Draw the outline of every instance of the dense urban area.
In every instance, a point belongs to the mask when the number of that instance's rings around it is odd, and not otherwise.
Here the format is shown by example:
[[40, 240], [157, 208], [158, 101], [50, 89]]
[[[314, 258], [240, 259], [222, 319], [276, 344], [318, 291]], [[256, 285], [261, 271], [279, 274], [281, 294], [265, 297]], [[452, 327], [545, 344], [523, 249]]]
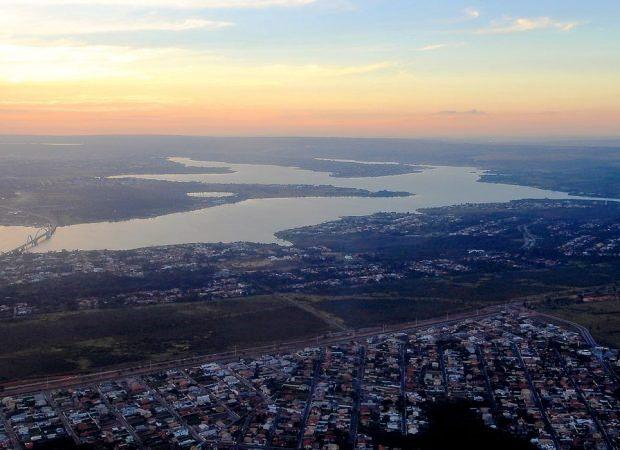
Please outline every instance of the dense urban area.
[[[440, 443], [466, 445], [469, 439], [483, 439], [487, 448], [539, 448], [543, 449], [616, 448], [620, 445], [620, 407], [618, 398], [620, 362], [617, 351], [597, 346], [586, 329], [563, 324], [558, 325], [529, 314], [508, 311], [478, 318], [445, 323], [404, 332], [379, 334], [362, 339], [352, 338], [332, 345], [304, 348], [293, 352], [268, 354], [120, 378], [89, 385], [68, 387], [4, 397], [1, 406], [0, 446], [16, 448], [253, 448], [312, 449], [435, 448]], [[470, 427], [469, 433], [450, 437], [450, 426], [456, 432], [459, 426]], [[446, 409], [460, 420], [447, 426]], [[441, 423], [443, 438], [432, 434]], [[433, 439], [435, 447], [428, 447], [427, 439]]]

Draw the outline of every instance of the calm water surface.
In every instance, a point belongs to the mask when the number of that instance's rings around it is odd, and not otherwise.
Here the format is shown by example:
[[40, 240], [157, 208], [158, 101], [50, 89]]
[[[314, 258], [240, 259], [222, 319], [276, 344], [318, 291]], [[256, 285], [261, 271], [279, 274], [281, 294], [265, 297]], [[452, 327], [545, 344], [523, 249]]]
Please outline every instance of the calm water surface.
[[[36, 251], [55, 251], [65, 249], [130, 249], [150, 246], [200, 242], [223, 242], [248, 241], [265, 243], [278, 242], [273, 233], [285, 229], [316, 224], [350, 215], [366, 215], [378, 212], [408, 212], [423, 208], [468, 203], [503, 202], [520, 199], [561, 199], [576, 198], [565, 193], [543, 190], [529, 187], [484, 183], [478, 181], [483, 171], [465, 167], [443, 167], [425, 168], [419, 173], [379, 177], [351, 178], [334, 178], [328, 173], [311, 171], [290, 167], [193, 161], [185, 158], [170, 158], [174, 161], [189, 166], [214, 167], [229, 167], [235, 172], [223, 174], [140, 175], [136, 177], [181, 182], [269, 184], [296, 184], [329, 185], [378, 191], [385, 190], [411, 192], [414, 196], [394, 198], [296, 198], [256, 199], [194, 211], [171, 214], [149, 219], [138, 219], [119, 222], [105, 222], [59, 227], [53, 239], [38, 247]], [[0, 227], [0, 251], [11, 249], [25, 241], [25, 236], [33, 230], [23, 227]], [[217, 192], [227, 192], [223, 185]]]

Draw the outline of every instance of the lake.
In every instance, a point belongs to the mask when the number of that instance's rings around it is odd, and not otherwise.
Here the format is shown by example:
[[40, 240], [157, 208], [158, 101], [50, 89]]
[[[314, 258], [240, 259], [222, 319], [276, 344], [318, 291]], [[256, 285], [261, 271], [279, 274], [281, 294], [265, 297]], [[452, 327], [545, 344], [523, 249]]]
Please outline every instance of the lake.
[[[216, 174], [132, 175], [138, 178], [183, 182], [266, 184], [288, 184], [329, 185], [374, 191], [385, 190], [411, 192], [413, 196], [386, 198], [336, 197], [326, 198], [295, 198], [255, 199], [188, 212], [176, 213], [147, 219], [81, 224], [58, 228], [53, 238], [36, 248], [39, 252], [63, 250], [130, 249], [153, 246], [200, 242], [223, 242], [246, 241], [265, 243], [281, 242], [274, 236], [275, 232], [291, 228], [312, 225], [350, 215], [366, 215], [378, 212], [412, 212], [421, 208], [470, 203], [504, 202], [521, 199], [577, 199], [569, 194], [528, 187], [479, 182], [483, 171], [468, 167], [423, 167], [419, 173], [377, 177], [351, 178], [336, 178], [327, 173], [273, 165], [240, 164], [206, 161], [194, 161], [184, 158], [169, 158], [180, 164], [203, 167], [229, 167], [233, 173]], [[28, 233], [34, 230], [24, 227], [0, 227], [0, 251], [9, 250], [24, 242]], [[226, 187], [222, 186], [213, 197], [226, 195]], [[202, 197], [210, 193], [200, 193]]]

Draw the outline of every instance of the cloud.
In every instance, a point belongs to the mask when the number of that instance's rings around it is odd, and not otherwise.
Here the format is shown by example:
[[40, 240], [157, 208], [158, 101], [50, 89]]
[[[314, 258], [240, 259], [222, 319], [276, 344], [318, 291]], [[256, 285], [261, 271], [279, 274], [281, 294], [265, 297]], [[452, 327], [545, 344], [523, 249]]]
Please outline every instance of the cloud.
[[437, 50], [444, 48], [449, 48], [460, 47], [466, 44], [464, 42], [460, 42], [458, 43], [445, 43], [431, 44], [417, 48], [415, 51], [420, 52], [425, 52]]
[[445, 110], [435, 113], [435, 115], [450, 116], [470, 116], [483, 115], [487, 114], [483, 111], [482, 111], [475, 109], [472, 109], [468, 110], [461, 111], [455, 110]]
[[478, 19], [481, 15], [481, 12], [479, 10], [469, 7], [461, 11], [459, 15], [442, 22], [448, 24], [458, 24]]
[[38, 41], [15, 41], [0, 44], [0, 81], [5, 80], [12, 83], [31, 82], [60, 82], [114, 78], [144, 79], [149, 77], [143, 71], [143, 64], [150, 68], [154, 65], [162, 67], [166, 60], [171, 64], [186, 61], [195, 60], [200, 57], [205, 58], [204, 54], [176, 48], [134, 48], [125, 46], [103, 45], [84, 45], [67, 41], [42, 42]]
[[288, 73], [292, 76], [325, 77], [329, 78], [333, 77], [361, 75], [372, 73], [388, 69], [394, 67], [394, 63], [388, 61], [362, 65], [346, 66], [322, 65], [274, 65], [264, 66], [257, 68], [258, 73], [264, 73], [277, 72]]
[[68, 21], [61, 18], [46, 21], [36, 17], [20, 16], [15, 17], [5, 14], [0, 17], [0, 27], [4, 33], [19, 35], [23, 33], [39, 36], [63, 36], [118, 32], [167, 31], [184, 31], [201, 29], [206, 30], [214, 30], [226, 28], [233, 26], [233, 22], [207, 20], [195, 18], [174, 21], [153, 19], [125, 20], [80, 20]]
[[445, 47], [449, 44], [431, 44], [416, 49], [416, 51], [423, 52], [437, 50]]
[[114, 79], [140, 82], [149, 80], [174, 79], [178, 76], [204, 83], [223, 84], [252, 85], [280, 84], [285, 78], [288, 82], [313, 83], [320, 79], [325, 80], [361, 76], [386, 70], [396, 66], [393, 62], [386, 61], [355, 65], [291, 64], [249, 65], [225, 60], [219, 55], [205, 51], [175, 47], [139, 47], [112, 45], [83, 44], [67, 40], [21, 40], [0, 42], [0, 82], [5, 81], [12, 83], [43, 82], [59, 82], [63, 83], [84, 80]]
[[466, 8], [464, 11], [464, 18], [467, 19], [475, 19], [479, 18], [481, 14], [478, 10], [471, 8]]
[[506, 34], [533, 31], [536, 30], [556, 30], [566, 32], [571, 31], [581, 23], [579, 22], [567, 22], [555, 20], [549, 17], [537, 17], [533, 18], [521, 17], [519, 18], [508, 18], [503, 20], [488, 27], [476, 30], [474, 34]]
[[51, 7], [65, 5], [96, 6], [114, 6], [154, 8], [152, 7], [178, 9], [182, 8], [229, 9], [256, 9], [274, 7], [288, 7], [303, 6], [315, 3], [319, 0], [132, 0], [130, 3], [125, 0], [3, 0], [3, 6], [47, 6]]
[[125, 0], [0, 0], [0, 36], [64, 36], [103, 33], [158, 31], [216, 30], [234, 26], [232, 22], [188, 15], [171, 19], [162, 10], [157, 16], [152, 12], [141, 17], [127, 13], [158, 8], [163, 9], [255, 9], [274, 7], [299, 7], [323, 1], [324, 0], [133, 0], [129, 3]]

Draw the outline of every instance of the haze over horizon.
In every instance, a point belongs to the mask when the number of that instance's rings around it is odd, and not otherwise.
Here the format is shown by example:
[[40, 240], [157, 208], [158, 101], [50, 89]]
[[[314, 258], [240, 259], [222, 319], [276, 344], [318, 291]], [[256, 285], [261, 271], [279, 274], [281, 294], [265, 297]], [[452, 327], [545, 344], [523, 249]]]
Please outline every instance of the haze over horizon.
[[163, 134], [260, 136], [264, 135], [474, 138], [491, 137], [507, 138], [620, 137], [620, 36], [616, 1], [554, 1], [491, 2], [450, 0], [445, 2], [388, 0], [135, 0], [130, 5], [120, 0], [4, 0], [0, 6], [0, 134]]

